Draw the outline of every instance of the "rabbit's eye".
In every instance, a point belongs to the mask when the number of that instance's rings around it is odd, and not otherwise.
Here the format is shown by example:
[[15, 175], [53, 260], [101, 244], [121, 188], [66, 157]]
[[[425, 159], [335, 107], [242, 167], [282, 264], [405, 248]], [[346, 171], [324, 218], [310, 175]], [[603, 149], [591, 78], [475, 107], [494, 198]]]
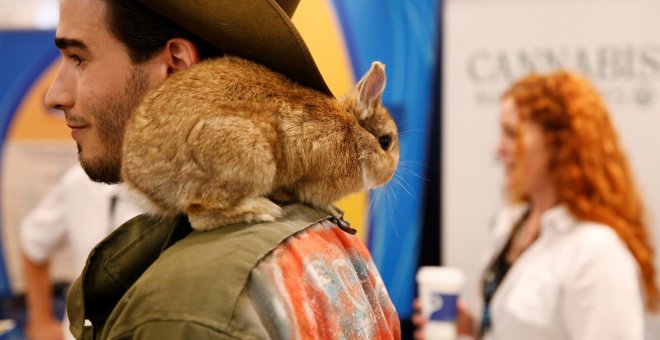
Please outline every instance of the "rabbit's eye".
[[385, 136], [381, 136], [379, 139], [379, 143], [382, 149], [386, 151], [389, 149], [391, 142], [391, 137], [386, 135]]

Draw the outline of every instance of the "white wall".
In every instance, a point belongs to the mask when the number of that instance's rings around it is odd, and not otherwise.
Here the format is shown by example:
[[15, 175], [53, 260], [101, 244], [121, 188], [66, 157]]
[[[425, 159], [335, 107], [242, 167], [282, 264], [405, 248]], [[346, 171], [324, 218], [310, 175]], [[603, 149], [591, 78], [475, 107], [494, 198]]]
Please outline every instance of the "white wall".
[[58, 0], [0, 0], [0, 29], [28, 29], [32, 28], [41, 29], [55, 29], [58, 19]]
[[660, 0], [584, 0], [580, 1], [530, 0], [447, 0], [445, 12], [443, 83], [443, 161], [442, 214], [443, 236], [442, 253], [445, 264], [463, 268], [472, 279], [477, 276], [477, 266], [491, 220], [503, 201], [501, 189], [501, 171], [494, 155], [499, 132], [497, 123], [499, 94], [515, 80], [533, 69], [543, 73], [559, 66], [586, 73], [606, 97], [613, 119], [645, 200], [656, 245], [660, 245], [657, 229], [660, 221]]

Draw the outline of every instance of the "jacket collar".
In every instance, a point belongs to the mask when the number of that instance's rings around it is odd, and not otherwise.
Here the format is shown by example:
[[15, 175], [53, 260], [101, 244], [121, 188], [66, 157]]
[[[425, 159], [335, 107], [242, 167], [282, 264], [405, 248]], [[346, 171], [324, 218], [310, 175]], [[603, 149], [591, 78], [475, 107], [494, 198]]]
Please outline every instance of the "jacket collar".
[[543, 231], [552, 231], [560, 233], [566, 232], [572, 229], [578, 222], [576, 218], [572, 214], [569, 209], [566, 205], [562, 203], [557, 205], [543, 213], [541, 217], [541, 227]]
[[[560, 203], [545, 211], [541, 216], [541, 230], [547, 230], [561, 232], [566, 232], [579, 223], [579, 222], [572, 214], [566, 204]], [[529, 203], [520, 203], [509, 206], [505, 211], [506, 217], [503, 229], [499, 231], [507, 236], [511, 231], [516, 222], [522, 218], [530, 208]]]
[[[124, 294], [142, 274], [161, 254], [166, 249], [189, 234], [191, 230], [188, 220], [184, 216], [172, 219], [158, 219], [141, 214], [125, 223], [97, 245], [90, 254], [83, 272], [73, 285], [67, 298], [67, 311], [70, 322], [70, 330], [76, 338], [82, 338], [85, 319], [89, 319], [94, 325], [102, 325], [110, 314], [112, 309]], [[94, 333], [102, 331], [94, 329]]]

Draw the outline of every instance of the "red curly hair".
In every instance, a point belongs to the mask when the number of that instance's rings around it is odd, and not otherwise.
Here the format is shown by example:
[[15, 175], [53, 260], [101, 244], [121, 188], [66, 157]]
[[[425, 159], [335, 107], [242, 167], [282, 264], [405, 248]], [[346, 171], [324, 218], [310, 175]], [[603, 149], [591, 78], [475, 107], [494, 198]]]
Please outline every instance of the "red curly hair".
[[[574, 216], [580, 219], [598, 222], [611, 227], [627, 245], [639, 266], [644, 285], [647, 309], [654, 311], [658, 308], [659, 292], [656, 283], [653, 258], [654, 252], [643, 217], [643, 205], [635, 186], [627, 160], [619, 144], [617, 135], [610, 120], [607, 108], [598, 93], [587, 80], [571, 72], [561, 71], [545, 75], [530, 75], [518, 81], [503, 96], [513, 99], [519, 113], [520, 127], [524, 121], [531, 121], [541, 126], [546, 144], [550, 154], [549, 172], [556, 189], [559, 201], [565, 204]], [[513, 197], [521, 198], [520, 193], [513, 188]]]

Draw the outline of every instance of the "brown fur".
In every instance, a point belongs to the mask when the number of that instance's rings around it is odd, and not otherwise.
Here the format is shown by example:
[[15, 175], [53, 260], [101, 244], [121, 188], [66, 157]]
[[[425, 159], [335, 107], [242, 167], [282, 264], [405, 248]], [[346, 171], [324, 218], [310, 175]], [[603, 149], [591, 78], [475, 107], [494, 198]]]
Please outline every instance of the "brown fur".
[[[352, 92], [338, 100], [299, 85], [257, 64], [233, 57], [225, 57], [201, 63], [188, 70], [172, 76], [147, 94], [128, 122], [125, 136], [122, 172], [123, 181], [135, 192], [147, 199], [154, 214], [168, 216], [186, 212], [194, 229], [206, 230], [241, 221], [269, 221], [279, 216], [282, 210], [267, 197], [290, 197], [324, 209], [345, 195], [385, 184], [392, 176], [398, 163], [399, 149], [396, 127], [380, 100], [386, 82], [383, 65], [376, 62]], [[391, 144], [386, 152], [380, 147], [379, 138], [385, 135], [391, 136]]]

